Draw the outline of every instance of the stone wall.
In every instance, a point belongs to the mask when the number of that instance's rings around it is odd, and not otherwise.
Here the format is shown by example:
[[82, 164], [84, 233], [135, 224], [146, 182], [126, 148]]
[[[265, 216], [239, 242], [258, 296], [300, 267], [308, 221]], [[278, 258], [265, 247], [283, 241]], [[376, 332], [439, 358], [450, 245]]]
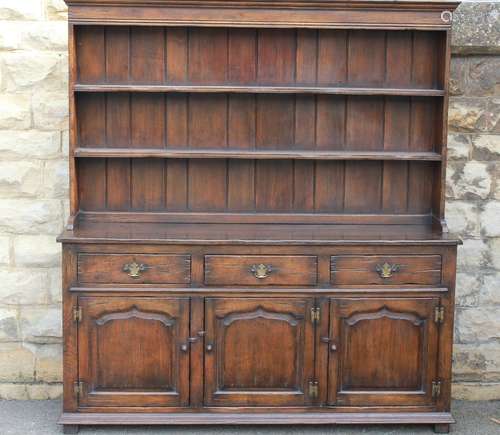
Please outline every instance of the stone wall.
[[41, 399], [57, 397], [61, 392], [61, 322], [60, 247], [55, 241], [55, 237], [62, 228], [66, 213], [68, 193], [67, 158], [67, 28], [65, 6], [62, 0], [0, 0], [0, 398], [13, 399]]
[[[62, 0], [0, 0], [0, 277], [0, 399], [40, 399], [58, 397], [61, 391], [60, 247], [54, 240], [66, 220], [68, 206], [67, 153], [67, 30], [65, 6]], [[455, 397], [474, 399], [500, 399], [500, 78], [500, 4], [484, 3], [463, 4], [456, 15], [450, 117], [450, 139], [447, 214], [450, 227], [465, 239], [459, 255], [457, 326], [455, 338]]]
[[454, 16], [451, 92], [449, 115], [449, 162], [447, 172], [447, 220], [451, 231], [458, 233], [465, 243], [459, 250], [457, 282], [457, 302], [454, 359], [454, 397], [466, 399], [500, 399], [500, 2], [491, 3], [463, 3]]

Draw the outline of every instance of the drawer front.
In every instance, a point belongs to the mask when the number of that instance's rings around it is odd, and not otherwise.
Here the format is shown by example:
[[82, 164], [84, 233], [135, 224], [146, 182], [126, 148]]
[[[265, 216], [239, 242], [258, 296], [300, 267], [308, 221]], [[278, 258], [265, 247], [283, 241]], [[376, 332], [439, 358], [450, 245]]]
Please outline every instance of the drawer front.
[[342, 255], [331, 257], [331, 280], [333, 285], [390, 285], [394, 284], [403, 285], [436, 285], [441, 283], [442, 267], [441, 255], [376, 256], [378, 255]]
[[78, 283], [126, 284], [186, 284], [190, 282], [191, 259], [189, 255], [121, 254], [78, 254]]
[[256, 286], [279, 285], [291, 285], [295, 286], [302, 285], [308, 286], [317, 284], [317, 257], [313, 256], [264, 256], [208, 255], [205, 258], [205, 285], [247, 285]]

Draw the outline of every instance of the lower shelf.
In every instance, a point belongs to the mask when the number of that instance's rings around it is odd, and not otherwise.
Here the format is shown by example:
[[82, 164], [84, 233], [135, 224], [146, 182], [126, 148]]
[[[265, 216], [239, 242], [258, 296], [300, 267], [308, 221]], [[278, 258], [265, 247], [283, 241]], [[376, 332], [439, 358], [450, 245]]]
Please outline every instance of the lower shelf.
[[192, 411], [188, 411], [184, 413], [150, 413], [146, 414], [132, 413], [63, 413], [59, 420], [59, 424], [70, 425], [183, 425], [191, 424], [206, 425], [231, 425], [278, 424], [282, 425], [313, 424], [443, 424], [456, 423], [450, 412], [395, 413], [366, 413], [362, 412], [340, 413], [326, 411], [322, 412], [292, 413], [211, 413]]

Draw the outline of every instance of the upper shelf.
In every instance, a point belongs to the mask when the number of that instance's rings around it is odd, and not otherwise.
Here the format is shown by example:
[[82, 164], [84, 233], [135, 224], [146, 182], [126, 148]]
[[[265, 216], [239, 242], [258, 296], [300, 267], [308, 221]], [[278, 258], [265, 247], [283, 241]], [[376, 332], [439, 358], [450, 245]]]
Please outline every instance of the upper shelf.
[[73, 88], [75, 92], [148, 92], [171, 93], [253, 93], [311, 94], [352, 95], [384, 95], [407, 96], [444, 96], [446, 91], [438, 89], [398, 88], [370, 87], [348, 87], [340, 86], [336, 87], [320, 86], [252, 86], [230, 85], [145, 85], [131, 84], [127, 85], [121, 84], [75, 84]]
[[325, 160], [405, 160], [428, 161], [442, 161], [442, 156], [436, 152], [368, 151], [333, 151], [293, 150], [282, 151], [278, 150], [268, 150], [202, 149], [152, 149], [108, 148], [76, 148], [75, 157], [144, 158], [207, 158], [222, 159], [226, 158], [243, 159], [296, 159]]

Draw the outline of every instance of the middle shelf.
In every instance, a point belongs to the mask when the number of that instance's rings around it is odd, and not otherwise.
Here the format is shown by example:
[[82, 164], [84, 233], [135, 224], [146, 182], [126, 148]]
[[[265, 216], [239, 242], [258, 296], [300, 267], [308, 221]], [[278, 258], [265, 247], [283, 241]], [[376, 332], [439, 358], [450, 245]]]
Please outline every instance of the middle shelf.
[[143, 148], [133, 149], [129, 148], [89, 147], [82, 148], [75, 148], [75, 157], [87, 157], [134, 158], [176, 158], [180, 159], [193, 158], [208, 158], [219, 159], [223, 158], [242, 159], [294, 159], [299, 160], [303, 159], [316, 160], [388, 160], [441, 161], [442, 157], [440, 153], [432, 152], [388, 151], [326, 151], [304, 150], [249, 150], [227, 149], [165, 149]]
[[215, 85], [197, 85], [175, 84], [164, 85], [154, 84], [86, 84], [80, 83], [73, 86], [74, 92], [134, 92], [157, 93], [234, 93], [257, 94], [319, 94], [334, 95], [399, 96], [406, 96], [437, 97], [445, 95], [445, 91], [441, 89], [401, 87], [381, 87], [359, 86], [303, 86], [295, 85], [291, 86], [249, 85], [245, 86], [241, 85], [227, 85], [223, 84]]

